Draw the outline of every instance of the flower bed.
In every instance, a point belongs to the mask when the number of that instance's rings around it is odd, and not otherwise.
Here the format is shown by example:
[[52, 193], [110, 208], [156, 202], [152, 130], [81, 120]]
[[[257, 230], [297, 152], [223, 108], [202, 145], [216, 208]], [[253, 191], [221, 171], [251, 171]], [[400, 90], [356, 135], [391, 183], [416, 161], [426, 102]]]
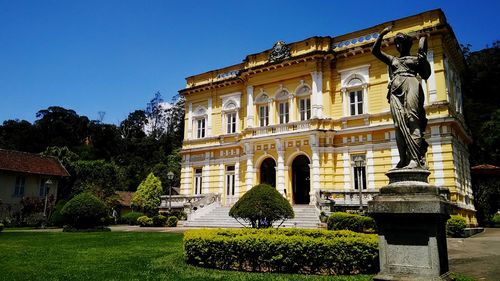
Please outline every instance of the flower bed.
[[205, 267], [245, 271], [278, 272], [317, 274], [335, 275], [344, 274], [374, 273], [378, 271], [378, 242], [377, 235], [357, 233], [349, 231], [338, 231], [290, 229], [203, 229], [187, 231], [184, 236], [184, 250], [186, 259], [189, 264]]

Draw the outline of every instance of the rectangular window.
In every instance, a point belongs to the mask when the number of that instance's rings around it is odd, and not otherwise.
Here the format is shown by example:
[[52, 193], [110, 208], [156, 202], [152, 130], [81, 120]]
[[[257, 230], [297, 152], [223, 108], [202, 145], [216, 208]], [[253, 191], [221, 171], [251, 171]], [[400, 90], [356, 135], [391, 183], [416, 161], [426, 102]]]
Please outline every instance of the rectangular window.
[[199, 195], [202, 194], [202, 168], [197, 168], [195, 169], [194, 182], [194, 193], [195, 195]]
[[17, 176], [14, 190], [14, 196], [17, 197], [22, 197], [24, 196], [25, 186], [25, 182], [26, 180], [24, 176]]
[[310, 98], [304, 98], [299, 100], [299, 107], [300, 119], [301, 121], [308, 120], [311, 118], [311, 107]]
[[284, 124], [289, 122], [289, 103], [287, 102], [281, 102], [283, 103], [279, 103], [279, 112], [280, 124]]
[[204, 138], [205, 136], [205, 119], [199, 119], [195, 122], [197, 122], [197, 138]]
[[235, 192], [235, 166], [226, 166], [226, 195], [229, 196], [234, 196]]
[[366, 167], [364, 166], [360, 167], [354, 167], [354, 187], [357, 191], [361, 187], [363, 191], [364, 190], [366, 189]]
[[230, 113], [227, 113], [226, 115], [227, 129], [227, 133], [229, 134], [236, 133], [236, 113], [234, 112]]
[[355, 91], [349, 92], [350, 110], [350, 116], [363, 114], [363, 94], [362, 90], [357, 90], [359, 91]]
[[262, 105], [260, 106], [259, 107], [259, 115], [260, 125], [261, 127], [268, 126], [269, 124], [269, 106], [267, 105]]

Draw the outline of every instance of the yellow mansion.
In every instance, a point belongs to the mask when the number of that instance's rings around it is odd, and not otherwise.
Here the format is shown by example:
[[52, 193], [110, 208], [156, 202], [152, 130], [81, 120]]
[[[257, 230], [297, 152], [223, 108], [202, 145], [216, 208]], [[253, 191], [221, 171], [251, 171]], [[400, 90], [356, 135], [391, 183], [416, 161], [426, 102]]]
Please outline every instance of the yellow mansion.
[[231, 205], [255, 184], [270, 183], [293, 204], [306, 204], [315, 205], [320, 195], [328, 194], [335, 202], [335, 207], [341, 209], [358, 209], [360, 205], [366, 208], [367, 203], [388, 180], [384, 173], [396, 165], [399, 160], [393, 125], [386, 96], [389, 76], [387, 66], [371, 55], [371, 48], [380, 30], [389, 25], [393, 26], [392, 32], [387, 35], [382, 47], [385, 52], [396, 55], [393, 39], [397, 32], [403, 32], [415, 38], [411, 54], [416, 53], [418, 38], [428, 36], [428, 58], [433, 72], [428, 80], [423, 82], [428, 123], [426, 136], [429, 146], [426, 158], [431, 174], [428, 182], [437, 186], [447, 187], [456, 212], [465, 216], [472, 225], [476, 224], [473, 205], [467, 147], [471, 139], [463, 120], [460, 74], [464, 68], [464, 60], [453, 32], [441, 10], [433, 10], [336, 37], [314, 37], [288, 44], [281, 41], [268, 50], [259, 53], [247, 55], [241, 63], [186, 78], [186, 88], [179, 91], [186, 99], [185, 133], [182, 151], [181, 194], [186, 195], [220, 194], [221, 205]]

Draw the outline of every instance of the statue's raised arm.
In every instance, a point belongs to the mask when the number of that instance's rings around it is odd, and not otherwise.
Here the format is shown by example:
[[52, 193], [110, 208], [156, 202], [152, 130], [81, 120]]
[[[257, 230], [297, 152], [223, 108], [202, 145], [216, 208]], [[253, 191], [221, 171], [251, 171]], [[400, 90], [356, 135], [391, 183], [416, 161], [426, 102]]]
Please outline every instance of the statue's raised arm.
[[385, 64], [390, 65], [393, 57], [381, 51], [381, 44], [384, 36], [392, 30], [392, 25], [388, 27], [384, 28], [380, 33], [375, 43], [372, 48], [372, 52], [374, 56], [385, 63]]

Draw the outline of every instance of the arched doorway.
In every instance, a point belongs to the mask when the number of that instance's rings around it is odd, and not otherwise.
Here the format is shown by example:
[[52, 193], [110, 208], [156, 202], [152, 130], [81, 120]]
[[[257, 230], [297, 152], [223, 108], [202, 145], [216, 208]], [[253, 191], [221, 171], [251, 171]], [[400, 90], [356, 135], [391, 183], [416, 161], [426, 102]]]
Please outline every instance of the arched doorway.
[[260, 170], [260, 182], [261, 184], [265, 183], [270, 185], [274, 187], [276, 187], [276, 164], [273, 158], [267, 158], [261, 163]]
[[309, 165], [310, 163], [309, 158], [304, 155], [299, 155], [293, 160], [292, 167], [292, 176], [293, 198], [295, 204], [310, 204], [310, 194], [309, 196], [310, 188], [310, 169]]

